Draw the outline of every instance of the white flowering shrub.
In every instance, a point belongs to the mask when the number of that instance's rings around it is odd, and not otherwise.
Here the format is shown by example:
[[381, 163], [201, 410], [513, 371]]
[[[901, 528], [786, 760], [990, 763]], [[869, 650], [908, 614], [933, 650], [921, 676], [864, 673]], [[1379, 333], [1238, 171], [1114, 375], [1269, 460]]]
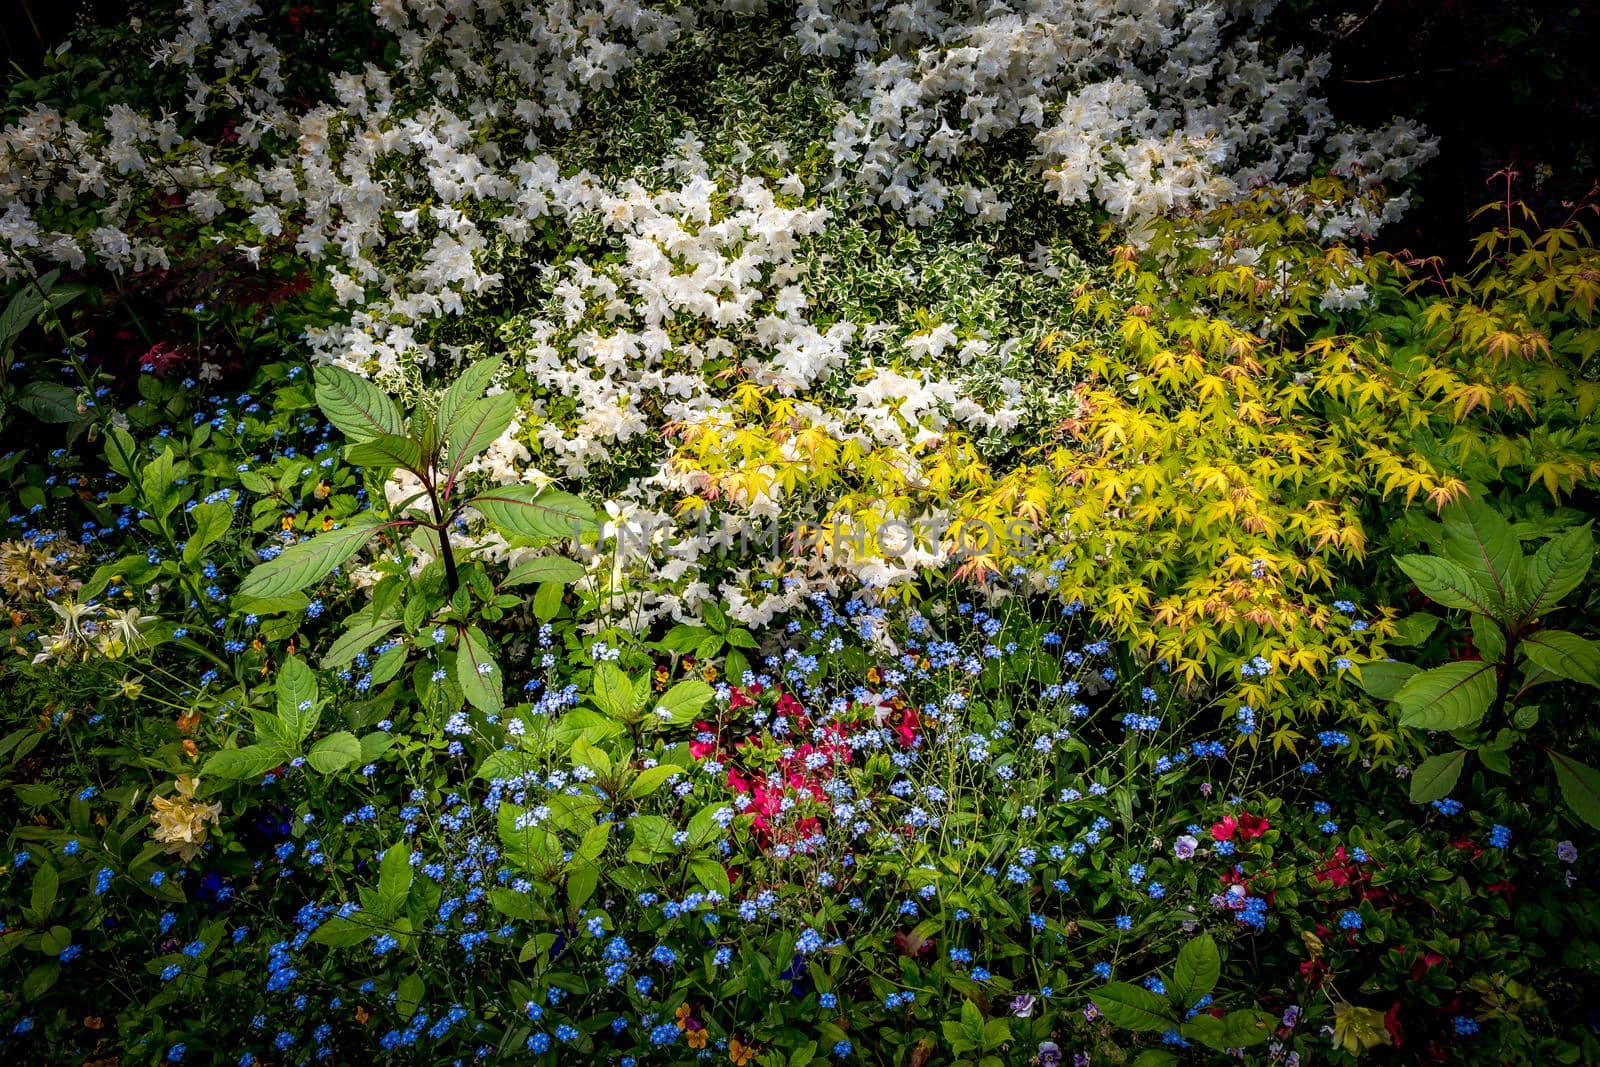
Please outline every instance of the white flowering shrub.
[[[480, 355], [508, 354], [501, 388], [520, 396], [517, 419], [471, 471], [499, 483], [576, 479], [610, 512], [610, 574], [652, 578], [637, 620], [683, 616], [717, 592], [749, 623], [776, 611], [748, 601], [762, 558], [720, 568], [706, 521], [843, 521], [852, 536], [886, 521], [950, 524], [937, 498], [886, 514], [861, 505], [890, 482], [927, 487], [951, 435], [978, 442], [974, 458], [1000, 463], [1074, 411], [1073, 386], [1038, 349], [1082, 334], [1067, 312], [1100, 253], [1089, 222], [1100, 212], [1138, 232], [1152, 219], [1331, 169], [1364, 186], [1401, 178], [1432, 150], [1424, 134], [1403, 120], [1379, 132], [1341, 128], [1317, 92], [1328, 65], [1293, 51], [1273, 56], [1255, 34], [1271, 3], [1029, 3], [968, 10], [931, 3], [647, 6], [629, 3], [375, 2], [371, 16], [392, 42], [382, 62], [328, 75], [319, 100], [289, 99], [282, 51], [259, 4], [190, 1], [177, 32], [151, 47], [155, 64], [184, 78], [184, 100], [147, 113], [123, 103], [96, 117], [29, 109], [0, 133], [0, 270], [7, 279], [52, 264], [126, 272], [169, 267], [174, 252], [140, 216], [154, 201], [181, 205], [177, 231], [230, 245], [252, 261], [277, 248], [310, 262], [342, 311], [305, 331], [306, 353], [412, 394]], [[792, 568], [791, 598], [850, 576], [883, 585], [952, 559], [951, 540], [913, 534], [898, 554], [833, 545]], [[774, 416], [794, 426], [788, 456], [828, 441], [840, 478], [802, 492], [748, 448], [730, 480], [706, 473], [706, 449], [771, 429]], [[1368, 231], [1405, 206], [1405, 195], [1306, 207], [1328, 237]], [[1329, 295], [1330, 307], [1361, 300], [1360, 286]]]

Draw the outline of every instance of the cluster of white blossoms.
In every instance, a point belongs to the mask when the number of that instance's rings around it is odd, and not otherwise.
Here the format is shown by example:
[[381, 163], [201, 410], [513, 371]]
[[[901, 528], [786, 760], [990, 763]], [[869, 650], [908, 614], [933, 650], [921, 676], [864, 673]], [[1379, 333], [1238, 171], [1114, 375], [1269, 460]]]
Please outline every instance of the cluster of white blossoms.
[[[1258, 183], [1301, 181], [1316, 162], [1373, 184], [1404, 176], [1435, 151], [1417, 124], [1401, 120], [1378, 132], [1341, 129], [1317, 91], [1330, 65], [1294, 51], [1269, 59], [1248, 31], [1276, 6], [1275, 0], [1054, 0], [985, 6], [980, 13], [957, 19], [933, 0], [858, 5], [803, 0], [799, 17], [801, 46], [824, 56], [848, 50], [866, 53], [851, 88], [859, 101], [839, 119], [828, 145], [842, 173], [878, 202], [904, 211], [911, 222], [928, 221], [955, 201], [974, 214], [1002, 214], [1006, 205], [989, 189], [947, 179], [991, 145], [1015, 153], [1017, 134], [1030, 143], [1046, 183], [1065, 202], [1094, 201], [1131, 226], [1168, 211], [1233, 199]], [[1329, 219], [1330, 234], [1374, 228], [1379, 219]], [[1405, 209], [1404, 197], [1395, 197], [1386, 209], [1393, 215]]]
[[[755, 0], [649, 6], [630, 0], [374, 0], [373, 13], [399, 58], [330, 77], [325, 98], [296, 108], [284, 101], [283, 57], [252, 0], [183, 0], [183, 28], [154, 57], [188, 79], [182, 114], [142, 115], [121, 104], [93, 125], [39, 107], [0, 132], [0, 278], [58, 265], [140, 271], [176, 256], [137, 224], [137, 209], [158, 196], [251, 261], [287, 243], [331, 284], [343, 316], [307, 332], [308, 355], [408, 390], [493, 347], [509, 356], [502, 382], [524, 401], [517, 422], [473, 469], [499, 482], [577, 479], [607, 510], [606, 566], [651, 577], [639, 623], [720, 594], [747, 623], [838, 573], [789, 567], [787, 583], [767, 583], [783, 552], [705, 584], [714, 535], [672, 527], [676, 501], [711, 489], [674, 454], [686, 428], [737, 432], [743, 419], [730, 387], [745, 381], [792, 400], [794, 424], [900, 453], [915, 483], [918, 447], [957, 427], [981, 436], [1023, 435], [1070, 405], [1070, 385], [1011, 370], [1043, 329], [930, 320], [904, 307], [869, 316], [833, 304], [813, 250], [855, 213], [920, 228], [954, 217], [970, 239], [1005, 222], [1019, 180], [1053, 191], [1063, 203], [1095, 202], [1131, 228], [1160, 213], [1229, 200], [1264, 182], [1295, 183], [1319, 163], [1374, 183], [1412, 170], [1433, 148], [1411, 123], [1371, 132], [1339, 128], [1316, 91], [1327, 64], [1292, 53], [1269, 58], [1250, 31], [1273, 5], [1266, 0], [1065, 0], [967, 5], [800, 0], [793, 10]], [[623, 173], [599, 173], [571, 163], [596, 112], [627, 90], [629, 73], [691, 43], [714, 56], [720, 31], [762, 25], [837, 86], [814, 129], [787, 129], [781, 141], [716, 156], [687, 128], [670, 150]], [[855, 577], [888, 582], [945, 558], [926, 546], [896, 560], [845, 560]], [[759, 519], [790, 506], [777, 485], [724, 494], [718, 507]], [[185, 134], [190, 119], [228, 119], [223, 144]], [[1373, 228], [1383, 219], [1323, 218], [1328, 235]], [[1045, 252], [1028, 267], [1057, 277], [1061, 258]]]

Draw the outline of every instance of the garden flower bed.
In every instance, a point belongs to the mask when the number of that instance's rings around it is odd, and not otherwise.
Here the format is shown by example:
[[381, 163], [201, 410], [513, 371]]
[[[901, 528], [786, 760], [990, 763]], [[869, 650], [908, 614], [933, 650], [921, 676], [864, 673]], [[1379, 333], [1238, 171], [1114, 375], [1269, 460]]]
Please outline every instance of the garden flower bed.
[[946, 1064], [1600, 1061], [1600, 1020], [1586, 996], [1600, 962], [1600, 911], [1585, 884], [1600, 816], [1592, 690], [1600, 686], [1591, 523], [1600, 468], [1593, 201], [1537, 219], [1508, 175], [1465, 267], [1383, 249], [1437, 144], [1403, 113], [1376, 130], [1343, 124], [1324, 98], [1330, 64], [1283, 41], [1269, 3], [784, 4], [397, 0], [319, 5], [151, 0], [115, 26], [86, 24], [8, 91], [0, 128], [0, 401], [6, 422], [0, 585], [6, 620], [0, 798], [10, 816], [0, 871], [0, 1047], [18, 1062], [195, 1063]]

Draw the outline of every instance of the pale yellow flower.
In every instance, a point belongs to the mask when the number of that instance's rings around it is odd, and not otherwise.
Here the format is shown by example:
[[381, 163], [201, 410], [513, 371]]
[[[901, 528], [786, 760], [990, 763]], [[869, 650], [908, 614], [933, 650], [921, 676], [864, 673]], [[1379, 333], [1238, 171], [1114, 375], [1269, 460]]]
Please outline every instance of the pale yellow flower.
[[153, 836], [157, 842], [163, 844], [168, 854], [178, 854], [184, 861], [192, 860], [206, 840], [208, 823], [216, 826], [221, 810], [221, 804], [206, 804], [195, 801], [194, 793], [200, 779], [183, 776], [176, 780], [176, 794], [171, 797], [158, 797], [153, 800], [154, 812], [150, 819], [155, 825]]

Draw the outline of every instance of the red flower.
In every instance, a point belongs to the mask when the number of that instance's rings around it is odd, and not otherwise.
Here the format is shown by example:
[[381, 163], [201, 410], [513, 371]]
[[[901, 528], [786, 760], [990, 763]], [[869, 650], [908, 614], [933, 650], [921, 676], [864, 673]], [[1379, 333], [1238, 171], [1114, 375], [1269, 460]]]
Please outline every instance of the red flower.
[[1446, 962], [1446, 958], [1441, 954], [1423, 951], [1414, 964], [1410, 973], [1411, 981], [1418, 981], [1433, 967]]
[[1236, 819], [1232, 815], [1228, 815], [1211, 827], [1211, 834], [1216, 841], [1227, 841], [1232, 840], [1239, 825]]
[[1395, 1048], [1403, 1047], [1404, 1031], [1398, 1019], [1399, 1009], [1399, 1002], [1395, 1001], [1384, 1017], [1384, 1026], [1391, 1036]]
[[[717, 751], [717, 744], [715, 740], [709, 741], [694, 740], [690, 742], [690, 751], [692, 758], [699, 760], [711, 755]], [[695, 725], [697, 733], [713, 733], [713, 727], [709, 723], [702, 721]]]
[[917, 739], [916, 730], [920, 721], [914, 708], [908, 707], [904, 709], [900, 723], [894, 728], [902, 744], [907, 747], [912, 747]]
[[1248, 840], [1261, 837], [1270, 827], [1269, 821], [1264, 816], [1254, 816], [1247, 813], [1241, 813], [1238, 822], [1238, 826], [1241, 838]]

